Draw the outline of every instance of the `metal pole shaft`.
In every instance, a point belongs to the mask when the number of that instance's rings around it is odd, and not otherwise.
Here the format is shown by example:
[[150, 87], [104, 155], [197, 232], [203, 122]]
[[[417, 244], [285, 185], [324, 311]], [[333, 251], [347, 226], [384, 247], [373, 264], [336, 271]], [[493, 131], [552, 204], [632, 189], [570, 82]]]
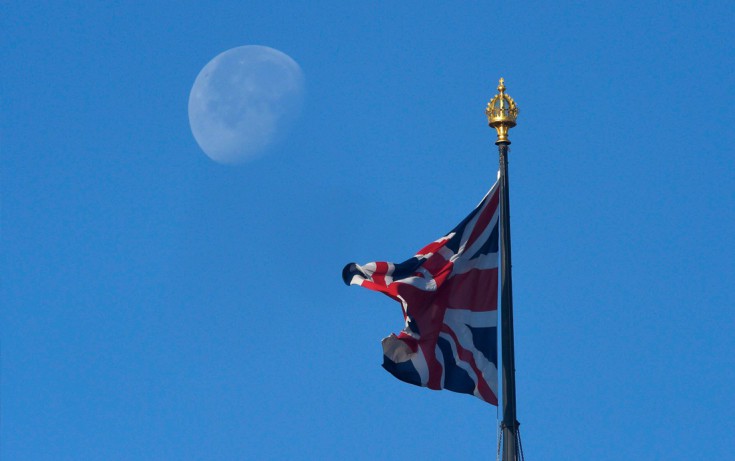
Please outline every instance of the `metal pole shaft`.
[[500, 231], [501, 249], [501, 329], [503, 400], [503, 461], [517, 461], [517, 449], [518, 443], [517, 434], [515, 370], [512, 287], [511, 260], [510, 212], [509, 195], [508, 166], [508, 142], [498, 142], [498, 146], [500, 161], [500, 192], [501, 206], [500, 215], [501, 227]]

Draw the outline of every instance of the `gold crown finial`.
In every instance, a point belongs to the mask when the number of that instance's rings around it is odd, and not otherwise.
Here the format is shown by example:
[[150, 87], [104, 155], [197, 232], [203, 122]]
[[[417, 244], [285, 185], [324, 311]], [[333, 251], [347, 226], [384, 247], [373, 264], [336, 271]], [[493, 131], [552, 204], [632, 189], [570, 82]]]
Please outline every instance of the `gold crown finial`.
[[516, 125], [516, 121], [519, 111], [515, 102], [509, 95], [505, 94], [504, 78], [500, 78], [498, 87], [497, 88], [498, 92], [488, 104], [485, 112], [488, 118], [488, 125], [496, 129], [498, 137], [495, 144], [510, 144], [508, 137], [508, 130]]

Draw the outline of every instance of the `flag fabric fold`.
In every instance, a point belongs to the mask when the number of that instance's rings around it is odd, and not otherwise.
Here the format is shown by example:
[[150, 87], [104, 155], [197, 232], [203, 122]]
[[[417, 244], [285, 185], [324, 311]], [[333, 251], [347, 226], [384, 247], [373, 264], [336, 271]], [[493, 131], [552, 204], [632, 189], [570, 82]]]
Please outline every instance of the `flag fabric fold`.
[[348, 264], [343, 270], [343, 281], [349, 285], [357, 285], [386, 294], [401, 304], [405, 323], [403, 329], [398, 335], [392, 334], [382, 341], [384, 358], [383, 367], [397, 378], [408, 383], [437, 390], [444, 389], [473, 395], [493, 405], [497, 405], [498, 370], [497, 365], [497, 324], [499, 220], [499, 184], [497, 181], [476, 208], [449, 233], [421, 249], [415, 256], [399, 264], [387, 262], [371, 262], [364, 265]]

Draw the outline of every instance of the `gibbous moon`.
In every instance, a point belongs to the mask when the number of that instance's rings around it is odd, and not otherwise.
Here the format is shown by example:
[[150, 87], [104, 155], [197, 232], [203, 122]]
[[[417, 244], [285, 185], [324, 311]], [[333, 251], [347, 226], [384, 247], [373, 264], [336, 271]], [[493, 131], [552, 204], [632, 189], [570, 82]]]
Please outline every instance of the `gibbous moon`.
[[264, 153], [288, 127], [289, 122], [295, 119], [300, 111], [303, 93], [303, 74], [300, 67], [292, 58], [278, 50], [264, 46], [247, 45], [230, 49], [216, 56], [198, 74], [190, 93], [188, 105], [189, 122], [193, 135], [201, 149], [214, 161], [225, 164], [243, 163]]

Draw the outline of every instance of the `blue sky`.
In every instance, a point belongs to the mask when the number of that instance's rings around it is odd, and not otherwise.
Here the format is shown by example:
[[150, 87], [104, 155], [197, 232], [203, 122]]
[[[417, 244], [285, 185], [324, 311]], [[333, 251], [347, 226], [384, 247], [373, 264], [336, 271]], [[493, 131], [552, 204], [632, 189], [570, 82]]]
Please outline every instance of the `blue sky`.
[[[517, 3], [368, 2], [153, 2], [149, 3], [11, 2], [0, 17], [2, 74], [0, 147], [2, 208], [2, 456], [3, 460], [290, 459], [488, 459], [494, 457], [496, 409], [470, 396], [422, 389], [399, 382], [381, 368], [380, 339], [402, 328], [401, 308], [387, 298], [342, 284], [339, 271], [349, 261], [401, 260], [453, 227], [479, 200], [496, 178], [497, 154], [483, 111], [501, 76], [521, 109], [518, 127], [511, 131], [510, 167], [519, 420], [528, 459], [731, 459], [735, 372], [735, 257], [734, 58], [731, 2], [538, 2]], [[239, 167], [217, 165], [202, 153], [189, 131], [186, 102], [195, 77], [210, 59], [229, 48], [251, 44], [271, 46], [290, 55], [304, 70], [306, 96], [299, 122], [279, 145], [263, 157]]]

